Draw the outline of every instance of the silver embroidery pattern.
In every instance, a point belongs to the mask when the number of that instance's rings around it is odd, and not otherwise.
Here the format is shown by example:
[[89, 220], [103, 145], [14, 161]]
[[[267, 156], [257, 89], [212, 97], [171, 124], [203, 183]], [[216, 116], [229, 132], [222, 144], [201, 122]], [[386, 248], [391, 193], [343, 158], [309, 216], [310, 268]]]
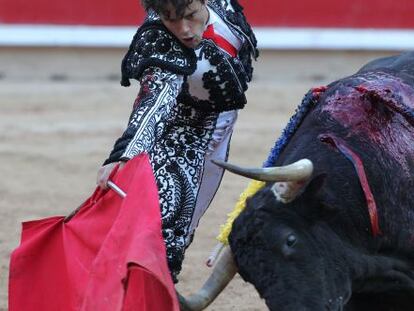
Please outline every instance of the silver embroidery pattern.
[[147, 152], [150, 158], [158, 188], [162, 221], [162, 231], [167, 250], [167, 258], [170, 269], [174, 278], [180, 272], [185, 250], [189, 243], [189, 229], [192, 219], [203, 172], [205, 156], [217, 123], [218, 113], [204, 112], [183, 104], [177, 103], [176, 98], [182, 84], [182, 77], [175, 75], [155, 67], [151, 67], [145, 71], [141, 83], [141, 89], [136, 107], [131, 115], [128, 128], [133, 128], [135, 132], [123, 154], [122, 158], [130, 158], [142, 152]]
[[164, 131], [167, 119], [171, 118], [172, 107], [176, 104], [176, 98], [182, 83], [182, 78], [168, 72], [163, 71], [158, 68], [148, 68], [141, 81], [141, 91], [147, 92], [151, 95], [141, 101], [140, 106], [131, 115], [128, 127], [135, 128], [135, 135], [129, 143], [122, 156], [124, 158], [131, 158], [144, 151], [148, 152], [154, 143]]
[[203, 113], [185, 105], [177, 104], [173, 109], [172, 114], [176, 116], [174, 124], [170, 124], [168, 129], [149, 153], [159, 191], [163, 235], [167, 249], [167, 259], [174, 278], [180, 272], [185, 250], [189, 243], [189, 229], [192, 219], [203, 172], [206, 153], [216, 125], [218, 113]]

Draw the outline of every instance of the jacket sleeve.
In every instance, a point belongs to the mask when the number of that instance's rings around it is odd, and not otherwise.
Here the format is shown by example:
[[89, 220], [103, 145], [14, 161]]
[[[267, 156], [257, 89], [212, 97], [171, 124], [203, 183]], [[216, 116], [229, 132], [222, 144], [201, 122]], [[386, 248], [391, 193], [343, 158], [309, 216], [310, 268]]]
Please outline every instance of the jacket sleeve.
[[166, 126], [166, 122], [172, 117], [173, 109], [176, 104], [176, 99], [181, 89], [183, 81], [183, 76], [163, 70], [158, 67], [149, 67], [144, 71], [140, 80], [141, 87], [137, 98], [135, 101], [128, 125], [122, 136], [116, 141], [113, 149], [108, 158], [103, 165], [121, 160], [126, 161], [143, 152], [149, 152], [153, 147], [156, 141], [160, 138], [164, 131]]

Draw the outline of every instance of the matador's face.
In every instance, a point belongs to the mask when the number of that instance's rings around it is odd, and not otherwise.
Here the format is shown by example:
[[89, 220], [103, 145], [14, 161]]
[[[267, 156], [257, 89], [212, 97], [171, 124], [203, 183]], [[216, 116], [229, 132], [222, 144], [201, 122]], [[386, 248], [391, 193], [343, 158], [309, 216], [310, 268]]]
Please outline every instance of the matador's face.
[[195, 0], [189, 4], [185, 10], [183, 16], [176, 16], [176, 9], [169, 3], [167, 7], [166, 13], [160, 15], [161, 20], [168, 30], [180, 40], [186, 47], [195, 48], [201, 43], [203, 33], [205, 30], [209, 17], [206, 1]]

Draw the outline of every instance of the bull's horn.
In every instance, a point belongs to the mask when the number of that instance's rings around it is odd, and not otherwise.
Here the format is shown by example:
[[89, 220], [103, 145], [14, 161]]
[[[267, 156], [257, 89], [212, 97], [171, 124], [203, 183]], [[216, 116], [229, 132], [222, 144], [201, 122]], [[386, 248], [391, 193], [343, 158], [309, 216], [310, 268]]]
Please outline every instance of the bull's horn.
[[219, 166], [236, 174], [253, 179], [268, 182], [293, 181], [302, 181], [308, 179], [312, 173], [313, 169], [313, 165], [311, 161], [307, 159], [302, 159], [289, 165], [282, 166], [278, 167], [256, 168], [244, 168], [225, 162], [217, 160], [212, 160], [212, 162]]
[[181, 311], [197, 311], [205, 309], [210, 304], [211, 304], [232, 279], [237, 272], [237, 268], [234, 262], [230, 247], [227, 246], [223, 251], [211, 274], [200, 290], [196, 293], [188, 297], [184, 297], [179, 294], [178, 295], [180, 302]]

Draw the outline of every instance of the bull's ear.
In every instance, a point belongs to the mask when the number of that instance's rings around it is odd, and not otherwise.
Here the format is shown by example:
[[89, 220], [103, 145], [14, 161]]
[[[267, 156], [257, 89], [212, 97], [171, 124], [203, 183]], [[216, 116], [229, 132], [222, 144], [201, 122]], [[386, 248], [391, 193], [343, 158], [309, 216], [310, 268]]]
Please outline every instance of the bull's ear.
[[306, 187], [304, 194], [305, 196], [309, 195], [313, 197], [316, 193], [317, 195], [323, 187], [327, 175], [326, 173], [322, 173], [312, 178], [311, 180]]
[[331, 217], [335, 215], [337, 210], [335, 207], [334, 201], [324, 185], [326, 180], [327, 174], [323, 173], [314, 177], [308, 184], [303, 194], [304, 203], [305, 203], [306, 214], [315, 217], [321, 218]]

